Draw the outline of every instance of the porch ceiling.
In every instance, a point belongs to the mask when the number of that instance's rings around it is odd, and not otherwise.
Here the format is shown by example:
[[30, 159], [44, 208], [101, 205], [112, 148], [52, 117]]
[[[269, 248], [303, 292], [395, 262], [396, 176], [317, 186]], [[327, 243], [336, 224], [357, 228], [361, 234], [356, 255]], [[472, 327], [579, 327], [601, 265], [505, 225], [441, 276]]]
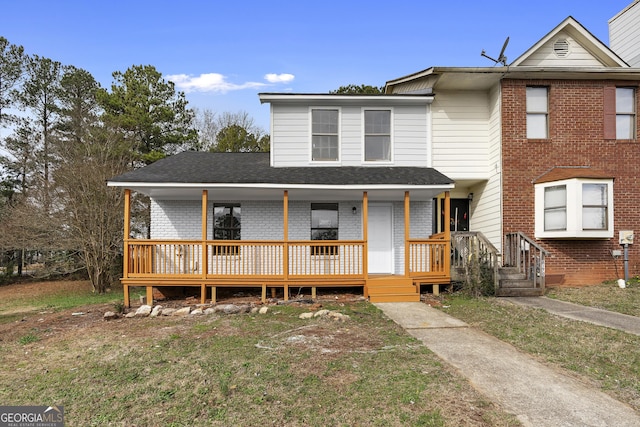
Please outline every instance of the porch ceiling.
[[134, 184], [127, 187], [134, 191], [140, 192], [156, 199], [177, 200], [201, 200], [203, 190], [209, 190], [209, 200], [283, 200], [284, 190], [288, 191], [289, 200], [353, 201], [362, 199], [364, 191], [367, 191], [369, 201], [402, 201], [404, 197], [404, 192], [409, 190], [411, 201], [429, 201], [441, 193], [452, 189], [453, 185], [445, 186], [419, 187], [355, 188], [342, 187], [324, 188], [314, 188], [306, 187], [294, 188], [240, 187], [196, 186], [138, 186]]

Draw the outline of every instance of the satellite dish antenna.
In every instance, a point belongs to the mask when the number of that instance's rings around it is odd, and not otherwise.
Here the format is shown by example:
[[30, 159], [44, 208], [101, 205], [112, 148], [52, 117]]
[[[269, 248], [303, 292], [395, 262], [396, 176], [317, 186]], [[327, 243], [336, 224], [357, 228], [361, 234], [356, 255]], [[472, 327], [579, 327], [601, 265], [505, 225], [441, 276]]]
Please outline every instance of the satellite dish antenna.
[[497, 59], [491, 57], [487, 55], [484, 49], [482, 50], [481, 55], [482, 56], [487, 58], [491, 60], [495, 63], [497, 64], [499, 63], [503, 65], [503, 66], [507, 66], [507, 59], [505, 55], [504, 54], [505, 51], [509, 41], [509, 37], [507, 37], [504, 43], [499, 55]]

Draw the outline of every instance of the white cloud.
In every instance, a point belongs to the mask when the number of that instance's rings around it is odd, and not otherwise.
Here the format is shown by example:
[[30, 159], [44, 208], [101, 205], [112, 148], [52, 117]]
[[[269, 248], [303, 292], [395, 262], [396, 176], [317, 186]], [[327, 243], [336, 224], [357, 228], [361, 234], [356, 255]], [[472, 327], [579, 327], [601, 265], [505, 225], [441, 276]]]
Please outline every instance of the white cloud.
[[293, 81], [295, 77], [293, 74], [284, 73], [282, 74], [269, 73], [264, 76], [265, 80], [266, 80], [271, 83], [287, 83]]
[[183, 74], [169, 75], [165, 76], [166, 79], [173, 82], [178, 89], [186, 93], [193, 92], [209, 92], [228, 93], [226, 92], [252, 88], [266, 87], [266, 83], [256, 82], [247, 82], [239, 84], [228, 82], [224, 75], [217, 73], [208, 73], [195, 76]]

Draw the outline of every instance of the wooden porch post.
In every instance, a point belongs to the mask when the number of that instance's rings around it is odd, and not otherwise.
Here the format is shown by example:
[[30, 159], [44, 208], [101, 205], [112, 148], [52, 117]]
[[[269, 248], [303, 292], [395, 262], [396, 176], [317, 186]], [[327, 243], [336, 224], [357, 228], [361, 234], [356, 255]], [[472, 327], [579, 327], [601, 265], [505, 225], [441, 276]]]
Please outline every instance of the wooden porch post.
[[[124, 224], [123, 239], [124, 237], [123, 246], [123, 278], [127, 280], [129, 273], [129, 249], [130, 227], [130, 207], [131, 189], [125, 189], [124, 196]], [[123, 283], [124, 303], [125, 307], [130, 308], [130, 303], [129, 286], [125, 283]]]
[[363, 272], [365, 280], [368, 280], [368, 194], [365, 190], [363, 193], [362, 207], [363, 223], [363, 239], [364, 243], [363, 256]]
[[451, 233], [449, 221], [450, 215], [450, 192], [446, 190], [445, 195], [445, 213], [444, 217], [446, 222], [444, 229], [444, 235], [446, 243], [446, 249], [449, 251], [446, 253], [444, 267], [445, 267], [445, 271], [450, 272], [451, 260]]
[[443, 224], [443, 228], [444, 236], [445, 240], [451, 240], [451, 233], [449, 220], [450, 218], [450, 192], [446, 190], [444, 201], [444, 214], [445, 224]]
[[206, 278], [208, 271], [208, 256], [207, 233], [207, 223], [208, 201], [208, 191], [203, 189], [202, 194], [202, 218], [201, 233], [202, 243], [201, 254], [202, 260], [201, 258], [202, 277], [203, 281], [201, 284], [201, 303], [204, 304], [206, 300]]
[[284, 288], [284, 298], [286, 302], [289, 298], [288, 277], [289, 264], [289, 260], [288, 229], [288, 190], [285, 190], [283, 196], [283, 238], [284, 242], [283, 253], [283, 266]]
[[405, 263], [404, 276], [409, 278], [410, 272], [410, 247], [409, 243], [410, 235], [410, 202], [409, 191], [405, 191], [404, 196], [404, 232], [405, 252], [404, 259]]

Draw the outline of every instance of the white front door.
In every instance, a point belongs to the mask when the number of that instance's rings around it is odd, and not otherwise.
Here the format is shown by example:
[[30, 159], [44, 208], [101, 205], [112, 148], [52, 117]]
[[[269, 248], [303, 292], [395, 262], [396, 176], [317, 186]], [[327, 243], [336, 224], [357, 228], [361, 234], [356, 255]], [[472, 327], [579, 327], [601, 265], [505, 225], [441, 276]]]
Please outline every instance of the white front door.
[[378, 274], [382, 273], [393, 274], [394, 269], [393, 250], [393, 241], [392, 224], [393, 220], [391, 204], [371, 204], [368, 209], [368, 272], [374, 274]]

